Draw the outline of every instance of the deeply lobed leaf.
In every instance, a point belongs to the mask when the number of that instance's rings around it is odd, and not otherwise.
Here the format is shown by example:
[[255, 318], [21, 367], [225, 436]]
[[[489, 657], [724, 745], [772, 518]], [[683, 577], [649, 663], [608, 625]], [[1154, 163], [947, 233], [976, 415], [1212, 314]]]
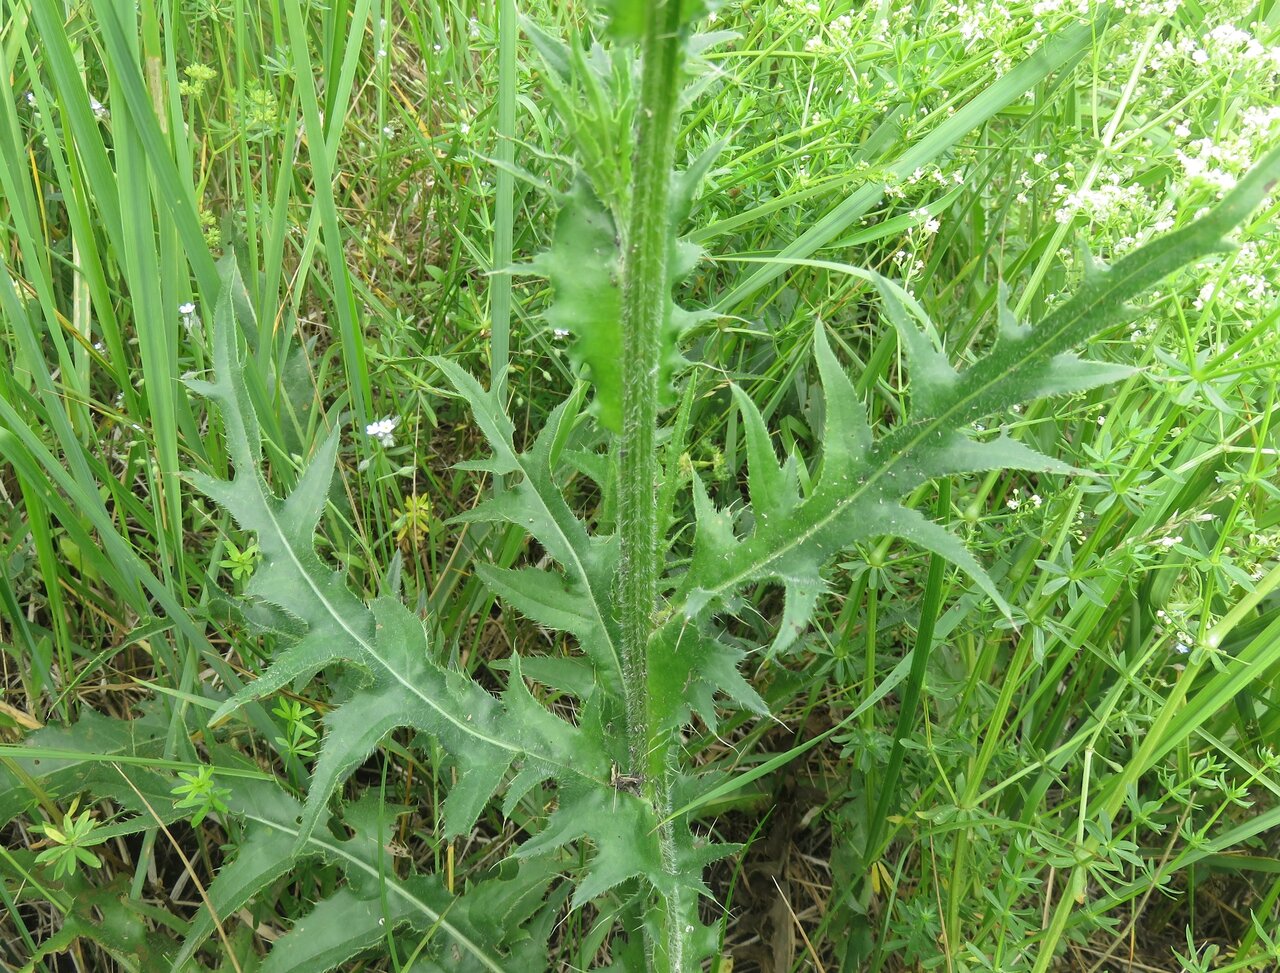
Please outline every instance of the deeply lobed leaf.
[[[393, 935], [407, 942], [407, 929], [442, 941], [427, 952], [431, 968], [495, 973], [536, 963], [546, 944], [533, 936], [519, 934], [519, 925], [542, 901], [553, 873], [543, 866], [521, 870], [515, 882], [490, 879], [463, 896], [451, 894], [437, 878], [415, 875], [401, 879], [388, 847], [395, 830], [395, 817], [405, 810], [382, 805], [371, 795], [345, 809], [344, 821], [352, 836], [340, 840], [323, 831], [302, 837], [297, 822], [304, 808], [271, 782], [239, 782], [228, 804], [246, 824], [246, 839], [207, 889], [208, 904], [220, 918], [233, 915], [276, 879], [292, 870], [302, 860], [313, 859], [337, 866], [345, 878], [344, 886], [320, 901], [275, 943], [262, 968], [269, 973], [324, 973]], [[194, 918], [174, 968], [191, 958], [215, 930], [208, 907]], [[527, 907], [495, 909], [516, 891]]]
[[[547, 277], [555, 297], [543, 316], [556, 333], [570, 339], [566, 350], [583, 378], [589, 381], [595, 393], [590, 408], [603, 427], [617, 433], [622, 427], [621, 314], [622, 239], [614, 218], [583, 175], [579, 173], [570, 191], [562, 196], [551, 246], [526, 266], [529, 271]], [[686, 171], [673, 173], [669, 275], [667, 292], [691, 273], [702, 255], [701, 248], [676, 236], [674, 229], [687, 216], [694, 189], [720, 150], [718, 143], [699, 156]], [[688, 364], [679, 351], [681, 338], [710, 312], [690, 311], [668, 299], [659, 337], [659, 403], [664, 409], [675, 402], [674, 378]]]
[[261, 698], [334, 663], [351, 663], [365, 672], [368, 682], [323, 717], [327, 731], [307, 799], [297, 840], [299, 847], [314, 832], [333, 793], [390, 731], [408, 726], [435, 736], [458, 763], [461, 777], [445, 803], [445, 831], [452, 836], [467, 832], [514, 762], [520, 760], [528, 775], [605, 778], [610, 763], [601, 744], [531, 702], [520, 678], [517, 661], [507, 693], [499, 700], [462, 674], [437, 663], [420, 620], [389, 598], [367, 606], [315, 554], [314, 537], [327, 497], [336, 457], [337, 432], [330, 436], [285, 500], [274, 496], [263, 479], [257, 419], [243, 383], [229, 300], [235, 269], [227, 263], [228, 286], [216, 312], [214, 383], [193, 383], [219, 405], [236, 474], [230, 482], [192, 473], [192, 482], [231, 513], [241, 528], [256, 534], [262, 559], [246, 592], [296, 617], [306, 630], [302, 637], [284, 649], [261, 676], [227, 701], [214, 716], [215, 723], [249, 700]]
[[544, 626], [572, 633], [594, 666], [600, 685], [611, 697], [620, 698], [622, 673], [619, 630], [614, 616], [613, 588], [618, 556], [616, 537], [593, 537], [569, 507], [553, 475], [553, 465], [575, 422], [570, 398], [554, 411], [528, 451], [519, 452], [513, 443], [514, 429], [496, 393], [499, 383], [487, 390], [455, 363], [439, 358], [432, 360], [467, 403], [493, 451], [491, 459], [478, 464], [495, 475], [519, 474], [510, 489], [483, 501], [460, 519], [511, 522], [535, 538], [562, 569], [563, 574], [535, 568], [512, 570], [486, 566], [479, 568], [484, 579], [506, 602]]
[[821, 329], [815, 334], [815, 355], [826, 402], [823, 463], [807, 494], [800, 493], [792, 459], [779, 465], [760, 414], [747, 395], [735, 394], [746, 432], [753, 527], [740, 537], [729, 514], [715, 509], [698, 482], [694, 484], [697, 524], [692, 561], [673, 598], [675, 613], [658, 638], [677, 625], [696, 624], [707, 613], [727, 609], [743, 587], [765, 581], [784, 587], [787, 605], [772, 650], [786, 648], [803, 629], [824, 586], [822, 572], [833, 555], [860, 541], [886, 535], [904, 538], [953, 562], [1005, 611], [1004, 601], [993, 582], [957, 537], [899, 502], [912, 489], [939, 476], [1007, 468], [1064, 472], [1068, 467], [1006, 437], [980, 443], [968, 434], [973, 420], [1037, 397], [1084, 391], [1121, 378], [1128, 370], [1074, 356], [1069, 350], [1122, 321], [1131, 313], [1127, 304], [1175, 270], [1229, 248], [1225, 235], [1251, 212], [1274, 186], [1280, 166], [1280, 150], [1273, 150], [1208, 215], [1127, 255], [1111, 268], [1092, 267], [1077, 294], [1032, 328], [1018, 325], [1001, 301], [1001, 333], [992, 351], [962, 371], [954, 368], [914, 318], [922, 315], [898, 287], [871, 272], [849, 269], [877, 286], [887, 317], [897, 330], [910, 366], [911, 413], [886, 437], [873, 441], [862, 403], [835, 358]]

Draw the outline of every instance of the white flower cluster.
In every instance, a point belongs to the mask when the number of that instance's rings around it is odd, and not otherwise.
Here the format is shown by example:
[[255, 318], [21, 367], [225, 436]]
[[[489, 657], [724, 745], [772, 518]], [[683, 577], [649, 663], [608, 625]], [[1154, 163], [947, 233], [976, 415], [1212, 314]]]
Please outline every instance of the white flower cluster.
[[911, 210], [911, 217], [917, 221], [918, 229], [922, 231], [925, 235], [933, 235], [937, 233], [940, 228], [940, 222], [938, 218], [932, 216], [927, 208], [922, 207]]
[[400, 421], [400, 417], [388, 417], [368, 424], [365, 429], [367, 435], [377, 440], [382, 447], [387, 448], [391, 447], [395, 444], [394, 432]]
[[998, 2], [972, 3], [959, 3], [944, 9], [944, 12], [954, 19], [954, 26], [967, 48], [971, 48], [976, 42], [988, 40], [999, 40], [1012, 24], [1016, 23], [1017, 19], [1009, 8]]
[[[851, 46], [855, 36], [855, 23], [850, 15], [845, 14], [838, 17], [826, 24], [827, 40], [825, 46], [841, 49]], [[806, 44], [806, 50], [814, 50], [815, 41], [820, 42], [821, 38], [811, 38]]]
[[[1006, 501], [1006, 506], [1011, 510], [1016, 511], [1022, 506], [1023, 502], [1020, 489], [1015, 487], [1012, 491], [1010, 496]], [[1033, 508], [1040, 508], [1043, 503], [1042, 497], [1036, 493], [1032, 493], [1026, 500]]]
[[1033, 4], [1032, 11], [1033, 15], [1038, 18], [1061, 12], [1065, 9], [1082, 16], [1088, 15], [1089, 9], [1089, 0], [1038, 0]]
[[1112, 5], [1117, 9], [1128, 14], [1141, 17], [1172, 17], [1178, 10], [1181, 5], [1181, 0], [1112, 0]]
[[1174, 632], [1174, 651], [1180, 655], [1189, 655], [1195, 643], [1195, 637], [1188, 632], [1186, 616], [1184, 612], [1176, 609], [1172, 614], [1162, 609], [1156, 611], [1157, 626], [1162, 631], [1170, 629]]
[[817, 31], [806, 40], [804, 47], [807, 52], [842, 52], [853, 46], [859, 38], [856, 19], [847, 13], [828, 21], [823, 20], [822, 5], [814, 0], [784, 0], [783, 9], [792, 15], [813, 22], [812, 26], [817, 26]]
[[1083, 215], [1091, 224], [1114, 225], [1149, 208], [1149, 204], [1141, 185], [1125, 181], [1120, 173], [1113, 172], [1108, 175], [1102, 185], [1095, 188], [1086, 187], [1070, 192], [1065, 185], [1059, 184], [1054, 188], [1061, 202], [1055, 214], [1056, 221], [1061, 224], [1068, 224], [1078, 215]]
[[1248, 31], [1230, 23], [1223, 23], [1209, 30], [1199, 41], [1188, 36], [1162, 41], [1153, 48], [1148, 67], [1154, 73], [1163, 73], [1180, 68], [1209, 66], [1229, 70], [1242, 70], [1271, 74], [1280, 70], [1280, 48], [1266, 46]]
[[[1230, 280], [1237, 293], [1242, 294], [1247, 299], [1257, 304], [1269, 303], [1273, 291], [1274, 263], [1274, 254], [1269, 251], [1264, 254], [1256, 241], [1246, 241], [1239, 246]], [[1237, 302], [1237, 309], [1242, 306]]]
[[1211, 57], [1221, 57], [1248, 61], [1269, 62], [1280, 67], [1280, 49], [1267, 47], [1260, 43], [1253, 34], [1233, 24], [1221, 24], [1207, 33], [1204, 39], [1204, 45]]
[[1242, 140], [1219, 142], [1207, 138], [1192, 141], [1188, 145], [1188, 151], [1176, 150], [1177, 157], [1188, 179], [1194, 181], [1203, 181], [1222, 191], [1230, 190], [1236, 183], [1236, 174], [1248, 168], [1252, 161], [1253, 146]]

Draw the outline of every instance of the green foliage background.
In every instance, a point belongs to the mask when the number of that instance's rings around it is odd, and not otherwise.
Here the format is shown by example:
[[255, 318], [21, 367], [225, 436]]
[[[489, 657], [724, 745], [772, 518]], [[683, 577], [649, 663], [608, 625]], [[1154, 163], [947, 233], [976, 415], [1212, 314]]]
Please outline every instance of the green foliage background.
[[[636, 97], [629, 48], [607, 46], [599, 11], [582, 4], [531, 4], [519, 34], [506, 2], [175, 0], [65, 5], [0, 0], [0, 57], [12, 95], [0, 100], [0, 549], [2, 962], [50, 970], [61, 951], [87, 969], [529, 969], [642, 968], [635, 877], [661, 873], [653, 810], [632, 792], [606, 691], [623, 690], [610, 612], [616, 508], [604, 446], [618, 420], [616, 335], [559, 333], [609, 308], [611, 238], [626, 214]], [[1149, 2], [1083, 11], [1067, 3], [770, 3], [718, 6], [695, 40], [695, 76], [678, 143], [678, 297], [667, 331], [682, 334], [658, 506], [669, 539], [672, 673], [661, 722], [678, 729], [688, 779], [674, 795], [690, 853], [705, 864], [707, 948], [741, 969], [1122, 969], [1126, 957], [1159, 969], [1273, 969], [1276, 958], [1279, 689], [1275, 199], [1211, 232], [1179, 236], [1277, 143], [1280, 24], [1271, 4]], [[902, 446], [986, 367], [989, 390], [915, 454]], [[1138, 307], [1116, 315], [1094, 261], [1149, 268]], [[1011, 369], [1024, 321], [1075, 323], [1018, 374]], [[884, 497], [849, 490], [868, 458], [901, 478]], [[831, 529], [796, 561], [785, 559], [796, 517]], [[1055, 355], [1091, 336], [1094, 369]], [[1221, 232], [1247, 215], [1231, 252], [1209, 258]]]

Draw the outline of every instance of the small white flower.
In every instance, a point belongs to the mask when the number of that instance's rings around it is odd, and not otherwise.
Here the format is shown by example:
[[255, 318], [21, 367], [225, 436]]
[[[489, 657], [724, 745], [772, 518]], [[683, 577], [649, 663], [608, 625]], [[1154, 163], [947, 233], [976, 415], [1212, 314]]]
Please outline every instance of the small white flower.
[[1215, 294], [1217, 289], [1214, 283], [1210, 282], [1203, 285], [1200, 290], [1197, 297], [1193, 302], [1193, 307], [1197, 310], [1201, 310], [1211, 301]]
[[1191, 650], [1191, 646], [1182, 639], [1178, 639], [1174, 647], [1176, 652], [1183, 655], [1189, 654]]
[[90, 104], [91, 110], [96, 118], [101, 119], [107, 116], [107, 111], [104, 105], [90, 94]]
[[25, 99], [28, 105], [34, 107], [36, 104], [36, 97], [33, 91], [29, 90], [30, 91], [26, 92]]
[[394, 445], [394, 431], [400, 421], [400, 417], [388, 417], [368, 424], [365, 429], [366, 435], [377, 440], [385, 449]]
[[391, 139], [395, 137], [395, 128], [389, 124], [382, 127], [382, 133], [387, 139]]
[[553, 333], [554, 337], [558, 339], [564, 339], [570, 336], [570, 332], [568, 329], [558, 328], [554, 328]]
[[196, 310], [196, 305], [191, 302], [187, 302], [179, 306], [179, 313], [185, 316], [193, 315]]

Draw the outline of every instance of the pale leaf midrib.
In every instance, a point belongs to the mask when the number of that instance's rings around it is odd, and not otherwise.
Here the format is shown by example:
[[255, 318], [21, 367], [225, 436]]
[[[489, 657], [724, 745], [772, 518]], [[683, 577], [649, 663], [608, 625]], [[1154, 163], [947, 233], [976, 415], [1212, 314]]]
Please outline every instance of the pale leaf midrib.
[[[349, 863], [348, 867], [354, 866], [380, 882], [388, 893], [403, 899], [416, 908], [434, 924], [446, 930], [452, 938], [464, 945], [494, 973], [505, 973], [490, 957], [446, 918], [444, 914], [435, 910], [397, 882], [385, 882], [386, 875], [362, 859], [352, 854], [340, 845], [326, 841], [312, 833], [306, 838], [306, 842], [320, 848], [323, 852], [341, 857]], [[300, 832], [271, 819], [247, 813], [245, 818], [281, 832], [296, 839]]]
[[532, 754], [523, 748], [481, 732], [473, 725], [469, 725], [452, 714], [420, 689], [409, 681], [383, 658], [369, 641], [350, 627], [342, 616], [336, 612], [328, 599], [321, 591], [308, 571], [303, 567], [293, 547], [281, 530], [279, 523], [269, 505], [264, 503], [263, 508], [277, 536], [282, 539], [291, 561], [330, 616], [335, 619], [343, 631], [403, 687], [425, 705], [437, 713], [446, 721], [465, 734], [499, 749], [520, 756], [531, 756], [567, 772], [583, 773], [544, 754]]
[[[1178, 251], [1172, 248], [1151, 254], [1149, 260], [1142, 260], [1143, 252], [1139, 251], [1106, 272], [1108, 285], [1075, 314], [1065, 318], [1062, 324], [1036, 341], [1038, 328], [1029, 335], [1036, 346], [1009, 368], [967, 391], [940, 413], [921, 424], [911, 438], [895, 451], [891, 459], [869, 473], [854, 492], [835, 502], [830, 511], [812, 524], [724, 580], [710, 587], [696, 586], [711, 599], [717, 599], [739, 586], [761, 576], [769, 564], [784, 557], [803, 546], [845, 512], [868, 495], [873, 486], [914, 456], [914, 452], [921, 442], [938, 432], [955, 429], [947, 421], [1025, 365], [1037, 362], [1062, 336], [1100, 308], [1106, 300], [1118, 293], [1134, 296], [1154, 283], [1134, 291], [1126, 290], [1126, 283], [1147, 273], [1149, 266], [1158, 266]], [[1189, 259], [1180, 260], [1159, 275], [1159, 279], [1198, 258], [1193, 255]], [[752, 543], [760, 536], [755, 534], [741, 542], [744, 546]], [[1204, 248], [1202, 255], [1213, 253], [1212, 248]], [[1125, 271], [1124, 277], [1116, 277], [1117, 271]], [[1214, 213], [1204, 217], [1207, 225]], [[1213, 239], [1214, 244], [1220, 243], [1221, 235]], [[885, 443], [893, 445], [892, 436]], [[820, 492], [812, 499], [819, 500]], [[684, 592], [686, 601], [690, 592]]]
[[[573, 560], [573, 568], [581, 579], [588, 595], [595, 621], [598, 625], [610, 650], [616, 675], [621, 680], [621, 666], [619, 650], [609, 629], [606, 615], [599, 600], [594, 586], [582, 560], [576, 545], [565, 533], [554, 514], [541, 495], [541, 491], [533, 487], [532, 492], [549, 520], [564, 543]], [[534, 481], [530, 474], [525, 454], [515, 453], [513, 448], [519, 467], [532, 488]]]

